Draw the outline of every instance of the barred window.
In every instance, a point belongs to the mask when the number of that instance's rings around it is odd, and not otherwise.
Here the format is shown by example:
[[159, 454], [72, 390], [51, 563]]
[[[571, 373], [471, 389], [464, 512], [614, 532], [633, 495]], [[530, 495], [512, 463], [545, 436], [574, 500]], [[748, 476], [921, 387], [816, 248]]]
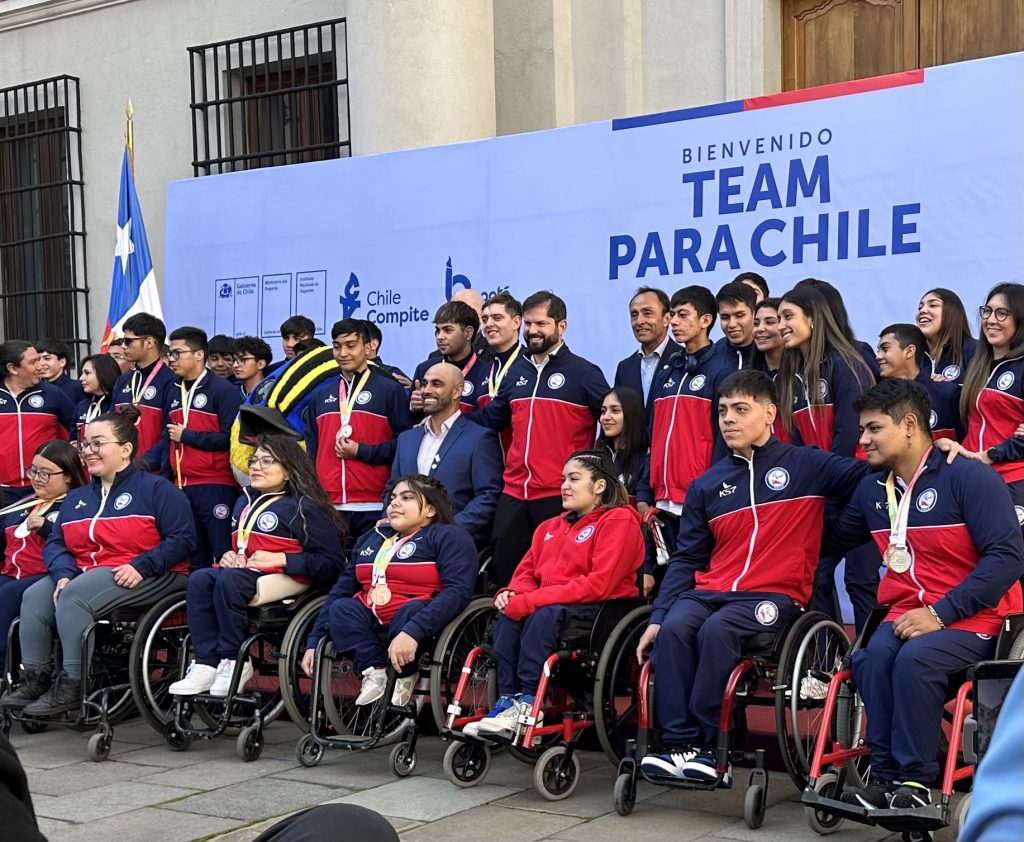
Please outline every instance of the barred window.
[[88, 289], [86, 275], [79, 80], [67, 75], [0, 90], [0, 305], [3, 315], [3, 338], [37, 340], [46, 337], [63, 340], [74, 350], [75, 362], [89, 352]]
[[344, 18], [190, 48], [194, 165], [196, 176], [350, 156], [346, 31]]

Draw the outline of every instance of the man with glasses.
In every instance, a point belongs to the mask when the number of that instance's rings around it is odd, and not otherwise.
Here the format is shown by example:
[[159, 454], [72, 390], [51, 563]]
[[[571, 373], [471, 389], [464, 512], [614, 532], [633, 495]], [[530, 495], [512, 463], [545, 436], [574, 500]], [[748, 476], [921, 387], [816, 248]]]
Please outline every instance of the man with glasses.
[[234, 351], [232, 369], [236, 380], [240, 387], [243, 398], [248, 397], [259, 384], [265, 379], [266, 371], [272, 360], [272, 350], [266, 342], [256, 336], [243, 336], [234, 340]]
[[74, 422], [74, 408], [63, 391], [39, 378], [39, 354], [30, 343], [20, 340], [11, 340], [0, 345], [0, 369], [3, 373], [3, 382], [0, 386], [0, 441], [4, 442], [0, 450], [0, 483], [7, 503], [25, 498], [32, 490], [27, 471], [36, 449], [42, 444], [52, 439], [68, 440], [71, 426]]
[[135, 367], [117, 379], [113, 392], [115, 410], [132, 403], [141, 411], [138, 425], [139, 441], [138, 457], [153, 473], [160, 470], [166, 458], [167, 445], [164, 436], [164, 393], [174, 379], [173, 373], [161, 358], [161, 350], [166, 337], [166, 328], [161, 320], [147, 313], [139, 313], [124, 321], [123, 352], [125, 359]]
[[242, 398], [239, 390], [207, 368], [207, 337], [205, 332], [195, 327], [180, 327], [170, 334], [167, 358], [178, 379], [165, 391], [165, 413], [166, 435], [169, 441], [168, 461], [164, 471], [185, 494], [191, 505], [196, 524], [197, 545], [190, 564], [193, 569], [210, 566], [231, 548], [231, 512], [239, 493], [229, 457], [231, 427], [238, 413]]

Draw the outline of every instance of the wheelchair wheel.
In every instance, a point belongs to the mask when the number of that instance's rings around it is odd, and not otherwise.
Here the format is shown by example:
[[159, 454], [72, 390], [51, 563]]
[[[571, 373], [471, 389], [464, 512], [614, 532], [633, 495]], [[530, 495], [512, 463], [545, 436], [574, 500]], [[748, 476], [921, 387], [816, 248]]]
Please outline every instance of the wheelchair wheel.
[[579, 782], [581, 775], [581, 765], [579, 754], [574, 752], [567, 764], [565, 760], [566, 748], [563, 744], [548, 749], [542, 754], [534, 768], [534, 785], [536, 790], [547, 801], [559, 801], [571, 796]]
[[416, 766], [417, 758], [415, 750], [405, 741], [394, 746], [390, 754], [389, 761], [390, 768], [394, 775], [400, 778], [404, 778], [410, 776], [413, 772]]
[[173, 716], [174, 698], [167, 693], [168, 686], [179, 679], [180, 666], [186, 655], [185, 642], [188, 632], [185, 597], [181, 594], [172, 594], [159, 601], [143, 615], [138, 624], [129, 659], [129, 678], [136, 706], [150, 725], [161, 733]]
[[298, 742], [296, 752], [297, 758], [299, 762], [303, 767], [310, 768], [317, 766], [323, 758], [325, 753], [324, 747], [315, 741], [313, 737], [307, 732]]
[[[843, 823], [842, 818], [826, 811], [808, 808], [807, 813], [808, 824], [814, 832], [820, 835], [828, 835], [837, 831]], [[840, 794], [837, 790], [837, 776], [832, 773], [826, 773], [817, 780], [814, 791], [826, 798], [834, 798]]]
[[616, 811], [620, 816], [627, 816], [631, 814], [634, 808], [636, 799], [636, 782], [632, 774], [625, 772], [619, 774], [616, 779], [613, 792], [613, 804]]
[[767, 794], [765, 788], [762, 784], [752, 784], [746, 791], [744, 799], [743, 817], [747, 826], [752, 829], [757, 829], [762, 825], [767, 809]]
[[609, 760], [617, 765], [624, 753], [626, 741], [637, 736], [639, 666], [635, 657], [636, 646], [647, 625], [651, 612], [651, 606], [638, 607], [626, 615], [611, 632], [600, 654], [594, 684], [595, 725], [599, 742]]
[[798, 789], [803, 789], [807, 784], [811, 756], [821, 728], [825, 694], [830, 679], [839, 669], [851, 645], [843, 627], [819, 612], [807, 612], [797, 618], [791, 627], [783, 645], [776, 676], [776, 723], [780, 749], [787, 772]]
[[311, 678], [305, 675], [301, 668], [301, 661], [306, 649], [306, 640], [326, 599], [326, 594], [313, 598], [297, 609], [294, 617], [287, 627], [281, 646], [281, 653], [279, 661], [279, 681], [284, 707], [294, 724], [303, 731], [309, 731]]
[[963, 796], [958, 804], [954, 813], [953, 827], [955, 835], [959, 838], [962, 832], [967, 819], [971, 804], [971, 793], [969, 792]]
[[[429, 687], [431, 710], [436, 727], [440, 730], [445, 722], [448, 706], [455, 693], [467, 655], [476, 646], [489, 640], [492, 628], [497, 615], [491, 597], [479, 597], [472, 600], [465, 610], [442, 630], [437, 640], [431, 660]], [[463, 711], [470, 707], [481, 707], [488, 711], [497, 699], [496, 675], [492, 664], [485, 664], [485, 660], [478, 660], [463, 702]]]
[[452, 742], [446, 750], [443, 759], [443, 770], [447, 779], [457, 787], [466, 788], [476, 786], [484, 780], [490, 770], [491, 760], [490, 748], [483, 744], [468, 742]]
[[261, 726], [257, 723], [243, 727], [239, 732], [236, 741], [236, 755], [245, 762], [251, 762], [257, 760], [261, 754], [264, 744]]
[[48, 729], [48, 723], [30, 719], [23, 719], [19, 723], [22, 731], [27, 734], [32, 735], [44, 732]]
[[[238, 693], [257, 698], [259, 711], [263, 726], [275, 721], [285, 709], [281, 690], [280, 673], [281, 641], [278, 633], [273, 631], [254, 640], [248, 652], [248, 657], [253, 669], [253, 676], [244, 688], [240, 688]], [[193, 704], [194, 710], [206, 727], [213, 731], [219, 729], [226, 715], [224, 702], [194, 699]], [[231, 712], [231, 719], [225, 731], [235, 733], [234, 729], [244, 730], [253, 711], [252, 704], [243, 707], [235, 706]]]
[[1007, 656], [1007, 660], [1024, 660], [1024, 630], [1022, 630], [1014, 639], [1009, 649]]

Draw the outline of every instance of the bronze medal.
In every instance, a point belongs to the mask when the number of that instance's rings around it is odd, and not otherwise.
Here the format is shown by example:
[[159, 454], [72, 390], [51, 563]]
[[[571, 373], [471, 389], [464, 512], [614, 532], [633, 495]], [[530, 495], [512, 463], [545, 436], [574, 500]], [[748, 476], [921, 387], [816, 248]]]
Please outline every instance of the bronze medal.
[[392, 597], [392, 592], [385, 584], [378, 584], [371, 589], [370, 598], [374, 605], [383, 606], [389, 603]]

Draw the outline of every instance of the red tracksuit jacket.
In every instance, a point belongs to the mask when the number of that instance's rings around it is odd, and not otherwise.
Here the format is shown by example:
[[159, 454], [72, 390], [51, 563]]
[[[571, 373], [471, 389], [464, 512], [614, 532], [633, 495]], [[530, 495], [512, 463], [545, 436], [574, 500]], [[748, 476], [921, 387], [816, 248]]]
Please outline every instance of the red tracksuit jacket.
[[21, 489], [30, 485], [25, 472], [30, 465], [35, 451], [41, 444], [54, 439], [67, 441], [73, 424], [74, 408], [62, 390], [48, 383], [42, 382], [22, 392], [15, 398], [0, 381], [0, 441], [4, 442], [0, 450], [0, 484]]
[[978, 395], [967, 417], [967, 434], [963, 444], [970, 451], [982, 451], [995, 447], [1000, 454], [994, 466], [1007, 484], [1024, 480], [1024, 441], [1015, 438], [1014, 433], [1017, 426], [1024, 421], [1024, 358], [1018, 357], [995, 361], [985, 387]]

